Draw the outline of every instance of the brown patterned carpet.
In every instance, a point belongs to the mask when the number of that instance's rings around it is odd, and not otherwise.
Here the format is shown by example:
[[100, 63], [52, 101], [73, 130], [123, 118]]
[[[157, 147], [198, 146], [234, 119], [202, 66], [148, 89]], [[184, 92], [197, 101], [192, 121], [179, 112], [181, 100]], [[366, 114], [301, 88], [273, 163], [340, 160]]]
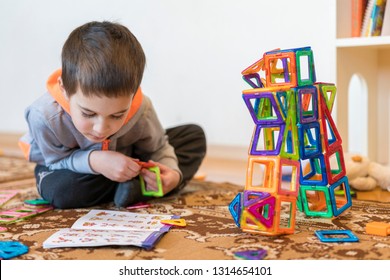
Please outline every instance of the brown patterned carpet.
[[[372, 221], [381, 221], [390, 223], [390, 205], [386, 203], [362, 201], [354, 200], [352, 208], [340, 217], [332, 220], [328, 219], [308, 218], [298, 212], [296, 223], [296, 229], [294, 234], [274, 237], [243, 233], [234, 223], [228, 209], [228, 205], [238, 192], [242, 191], [242, 187], [226, 183], [222, 184], [193, 181], [179, 193], [151, 201], [152, 207], [143, 209], [133, 210], [142, 213], [154, 213], [179, 215], [186, 220], [187, 226], [183, 228], [172, 228], [157, 244], [155, 248], [149, 251], [135, 247], [123, 246], [85, 248], [70, 248], [42, 249], [42, 242], [61, 228], [68, 228], [80, 217], [91, 209], [53, 210], [18, 223], [4, 225], [8, 230], [0, 234], [0, 240], [9, 240], [21, 242], [29, 247], [29, 252], [15, 259], [85, 259], [92, 260], [96, 259], [163, 260], [225, 260], [234, 259], [234, 253], [238, 251], [260, 249], [265, 249], [268, 253], [265, 259], [346, 259], [350, 260], [361, 259], [390, 259], [390, 236], [386, 237], [367, 235], [365, 231], [365, 225]], [[22, 189], [20, 194], [4, 205], [3, 209], [11, 208], [22, 204], [25, 199], [38, 198], [32, 173], [32, 166], [21, 159], [12, 159], [0, 158], [1, 181], [0, 188], [5, 189]], [[320, 229], [349, 229], [359, 237], [360, 241], [356, 243], [323, 243], [314, 235], [314, 231]], [[101, 205], [100, 209], [114, 209], [113, 204]]]
[[28, 178], [32, 178], [33, 176], [34, 165], [30, 163], [23, 159], [15, 157], [8, 157], [0, 156], [0, 183], [11, 181], [19, 180]]

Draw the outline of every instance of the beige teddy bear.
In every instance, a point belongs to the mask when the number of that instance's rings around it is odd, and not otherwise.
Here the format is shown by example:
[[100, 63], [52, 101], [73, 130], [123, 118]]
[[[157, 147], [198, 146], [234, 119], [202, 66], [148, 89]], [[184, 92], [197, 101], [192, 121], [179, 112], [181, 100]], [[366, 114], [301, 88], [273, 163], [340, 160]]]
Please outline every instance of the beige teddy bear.
[[369, 166], [369, 171], [370, 176], [377, 180], [377, 184], [384, 190], [386, 190], [390, 192], [390, 168], [389, 166], [385, 166], [375, 162], [371, 162]]
[[382, 189], [390, 191], [390, 167], [385, 166], [375, 162], [371, 161], [368, 157], [356, 154], [345, 154], [344, 158], [346, 170], [346, 174], [348, 177], [349, 183], [351, 187], [357, 190], [364, 191], [368, 191], [373, 189], [379, 185]]

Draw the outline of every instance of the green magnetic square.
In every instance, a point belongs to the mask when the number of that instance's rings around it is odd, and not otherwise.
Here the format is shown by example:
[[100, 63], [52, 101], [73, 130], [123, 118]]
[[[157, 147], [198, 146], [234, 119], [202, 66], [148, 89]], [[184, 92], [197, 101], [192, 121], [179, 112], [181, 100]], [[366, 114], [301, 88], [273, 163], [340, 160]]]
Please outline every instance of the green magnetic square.
[[[313, 54], [311, 50], [304, 50], [300, 51], [296, 51], [296, 57], [297, 77], [297, 82], [298, 86], [312, 85], [315, 81], [314, 64]], [[306, 56], [307, 57], [308, 67], [308, 79], [306, 79], [302, 80], [301, 73], [301, 64], [300, 57], [304, 57]]]
[[[300, 145], [299, 141], [297, 125], [297, 121], [295, 101], [296, 95], [294, 91], [287, 91], [288, 105], [288, 109], [286, 118], [286, 122], [285, 129], [282, 141], [282, 146], [280, 152], [280, 156], [284, 158], [295, 160], [299, 160], [300, 156], [299, 149], [299, 145]], [[292, 152], [288, 151], [288, 145], [287, 140], [290, 132], [292, 143], [291, 147], [293, 151]]]
[[[330, 197], [329, 190], [327, 186], [309, 186], [301, 185], [300, 188], [300, 193], [303, 205], [304, 211], [307, 216], [324, 217], [328, 217], [328, 218], [333, 216], [333, 212], [332, 210]], [[307, 191], [323, 192], [325, 196], [326, 206], [327, 211], [326, 212], [320, 211], [313, 211], [309, 209], [309, 205], [306, 192]]]
[[142, 176], [140, 174], [139, 176], [142, 193], [143, 195], [148, 196], [161, 197], [164, 195], [163, 192], [162, 183], [161, 181], [160, 170], [158, 166], [156, 166], [148, 168], [148, 170], [153, 172], [156, 174], [156, 178], [158, 187], [158, 190], [156, 191], [147, 190], [145, 182]]

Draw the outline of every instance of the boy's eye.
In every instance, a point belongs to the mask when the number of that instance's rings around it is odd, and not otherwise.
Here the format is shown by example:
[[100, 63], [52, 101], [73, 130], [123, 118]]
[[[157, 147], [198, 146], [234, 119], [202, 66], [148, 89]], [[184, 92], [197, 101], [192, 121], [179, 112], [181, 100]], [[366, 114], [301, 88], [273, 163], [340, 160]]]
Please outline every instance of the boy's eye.
[[124, 117], [124, 114], [120, 114], [122, 115], [112, 115], [111, 117], [116, 120], [120, 120], [121, 119]]
[[88, 113], [82, 112], [82, 116], [86, 118], [91, 118], [95, 116], [95, 114], [93, 113]]

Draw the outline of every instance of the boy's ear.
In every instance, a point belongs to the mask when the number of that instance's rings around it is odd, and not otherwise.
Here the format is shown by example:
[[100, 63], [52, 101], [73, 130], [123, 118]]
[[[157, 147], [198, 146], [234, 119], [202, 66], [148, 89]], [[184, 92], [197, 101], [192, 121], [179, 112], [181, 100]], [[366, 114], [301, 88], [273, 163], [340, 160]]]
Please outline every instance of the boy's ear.
[[62, 76], [58, 77], [58, 84], [61, 91], [63, 95], [66, 100], [69, 100], [68, 96], [65, 89], [63, 85], [63, 82], [61, 77]]

